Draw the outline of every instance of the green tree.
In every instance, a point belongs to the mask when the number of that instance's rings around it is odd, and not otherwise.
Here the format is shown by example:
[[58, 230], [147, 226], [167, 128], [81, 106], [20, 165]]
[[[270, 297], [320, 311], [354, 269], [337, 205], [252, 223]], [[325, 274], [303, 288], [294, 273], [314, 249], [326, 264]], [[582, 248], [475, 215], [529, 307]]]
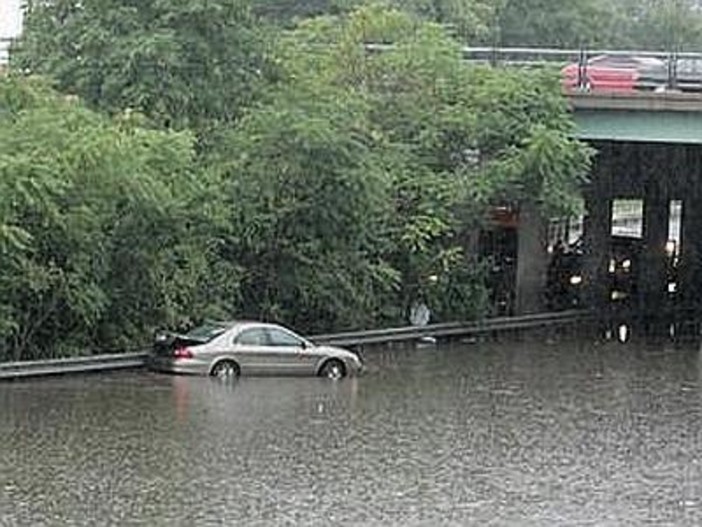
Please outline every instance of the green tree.
[[143, 113], [160, 126], [205, 131], [219, 123], [229, 123], [235, 120], [243, 107], [251, 103], [273, 72], [266, 50], [270, 36], [252, 13], [245, 0], [90, 0], [82, 2], [71, 0], [29, 1], [23, 35], [11, 54], [16, 68], [34, 73], [50, 75], [60, 91], [78, 95], [92, 107], [114, 114], [129, 109]]
[[484, 38], [490, 33], [490, 24], [493, 19], [494, 6], [484, 0], [393, 0], [392, 5], [397, 8], [421, 17], [426, 20], [442, 24], [449, 32], [453, 34], [463, 42], [469, 42], [476, 38]]
[[555, 47], [575, 49], [580, 47], [605, 49], [696, 50], [702, 43], [702, 16], [695, 0], [620, 0], [616, 2], [608, 2], [604, 0], [583, 0], [576, 2], [562, 2], [555, 0], [490, 0], [492, 17], [490, 36], [482, 42], [502, 46], [541, 47]]
[[267, 19], [286, 26], [291, 27], [300, 20], [317, 16], [339, 14], [344, 13], [352, 9], [364, 0], [277, 0], [273, 1], [267, 0], [252, 0], [252, 8], [255, 13]]
[[[470, 66], [462, 61], [461, 43], [448, 35], [444, 26], [393, 8], [373, 4], [340, 16], [308, 18], [277, 40], [268, 57], [279, 77], [255, 104], [219, 111], [221, 79], [202, 79], [205, 114], [185, 112], [177, 126], [191, 127], [199, 134], [213, 126], [218, 130], [207, 156], [197, 156], [193, 133], [154, 129], [153, 122], [170, 113], [161, 106], [126, 104], [129, 85], [116, 86], [111, 103], [85, 95], [90, 105], [108, 110], [108, 117], [88, 110], [76, 95], [62, 97], [32, 79], [7, 78], [0, 85], [0, 223], [0, 294], [9, 301], [0, 309], [0, 345], [5, 358], [65, 354], [96, 344], [123, 347], [144, 338], [156, 325], [186, 323], [200, 316], [248, 316], [281, 320], [309, 332], [402, 322], [411, 303], [426, 299], [437, 317], [448, 320], [485, 313], [481, 266], [467, 241], [495, 205], [529, 203], [548, 214], [568, 211], [588, 166], [589, 150], [571, 138], [572, 127], [555, 71], [525, 72]], [[55, 2], [68, 10], [51, 38], [68, 46], [67, 34], [90, 33], [83, 7]], [[61, 61], [70, 82], [90, 78], [81, 53]], [[126, 10], [131, 14], [151, 6], [162, 20], [166, 4], [152, 0]], [[177, 98], [181, 84], [174, 84], [155, 97]], [[178, 2], [174, 11], [179, 18], [185, 6]], [[67, 83], [68, 93], [82, 93]]]
[[585, 0], [574, 2], [563, 2], [555, 0], [495, 0], [495, 17], [493, 30], [497, 33], [493, 40], [503, 46], [559, 47], [575, 49], [579, 47], [600, 48], [621, 44], [621, 24], [624, 20], [620, 7], [614, 2], [603, 0]]
[[361, 327], [377, 323], [378, 302], [383, 292], [395, 285], [395, 273], [381, 260], [379, 251], [388, 216], [388, 183], [383, 160], [379, 155], [368, 122], [365, 104], [351, 93], [331, 86], [318, 86], [303, 81], [300, 85], [280, 90], [269, 104], [247, 116], [223, 145], [226, 151], [238, 153], [231, 162], [224, 165], [226, 196], [232, 215], [228, 256], [243, 267], [241, 311], [247, 316], [285, 321], [309, 332], [346, 327]]
[[[250, 203], [259, 213], [243, 212], [241, 231], [252, 222], [258, 226], [254, 238], [268, 247], [299, 247], [306, 235], [345, 261], [356, 251], [384, 271], [377, 273], [362, 260], [354, 260], [354, 268], [385, 279], [391, 288], [368, 287], [370, 281], [356, 278], [352, 282], [367, 287], [366, 313], [373, 307], [377, 321], [385, 316], [397, 322], [413, 300], [432, 297], [434, 311], [444, 317], [469, 316], [482, 311], [484, 295], [479, 285], [480, 266], [466, 253], [465, 232], [479, 228], [491, 206], [531, 199], [547, 213], [563, 213], [574, 202], [588, 165], [589, 150], [570, 138], [572, 126], [559, 90], [557, 72], [531, 73], [474, 68], [463, 63], [459, 43], [448, 37], [443, 27], [386, 7], [369, 5], [343, 17], [324, 17], [308, 20], [282, 40], [280, 58], [286, 86], [269, 106], [254, 111], [241, 125], [237, 142], [226, 150], [239, 152], [243, 160], [231, 173], [231, 179], [244, 178], [261, 196], [236, 189], [234, 196], [250, 195]], [[294, 305], [291, 299], [301, 298], [301, 291], [315, 292], [311, 299], [326, 298], [320, 305], [331, 305], [330, 295], [321, 295], [314, 277], [279, 268], [297, 260], [277, 252], [268, 257], [246, 245], [255, 297], [266, 299], [266, 306]], [[303, 219], [329, 203], [328, 217], [315, 228]], [[340, 281], [338, 270], [333, 280], [324, 280], [333, 296]], [[386, 207], [375, 206], [371, 194], [381, 195]], [[260, 226], [280, 226], [260, 236]], [[331, 232], [340, 232], [334, 244], [328, 245]], [[347, 143], [357, 137], [360, 145], [351, 150]], [[293, 283], [284, 284], [283, 276], [297, 276]], [[341, 199], [348, 200], [348, 208], [338, 206]], [[346, 214], [360, 219], [348, 223]], [[372, 212], [375, 222], [364, 218]], [[354, 233], [349, 239], [340, 233]]]
[[[493, 7], [488, 0], [386, 0], [376, 3], [403, 11], [426, 20], [444, 25], [447, 31], [464, 41], [488, 34], [492, 19]], [[367, 0], [275, 0], [253, 0], [253, 11], [288, 28], [303, 20], [319, 16], [333, 16], [344, 15], [360, 7], [374, 3]]]
[[[73, 354], [92, 349], [110, 347], [120, 348], [142, 341], [159, 324], [176, 322], [203, 310], [213, 300], [202, 296], [217, 278], [217, 249], [212, 231], [203, 227], [207, 214], [198, 208], [196, 225], [192, 218], [203, 190], [192, 166], [193, 140], [190, 134], [159, 132], [140, 127], [136, 116], [120, 115], [115, 122], [85, 109], [75, 98], [59, 96], [34, 79], [0, 78], [0, 291], [3, 301], [0, 311], [0, 358], [22, 359]], [[225, 283], [236, 283], [236, 272], [229, 272]], [[225, 305], [226, 286], [219, 297]]]
[[646, 0], [642, 1], [622, 0], [620, 8], [626, 20], [631, 22], [623, 26], [628, 44], [641, 49], [672, 51], [697, 51], [702, 43], [702, 13], [694, 0]]

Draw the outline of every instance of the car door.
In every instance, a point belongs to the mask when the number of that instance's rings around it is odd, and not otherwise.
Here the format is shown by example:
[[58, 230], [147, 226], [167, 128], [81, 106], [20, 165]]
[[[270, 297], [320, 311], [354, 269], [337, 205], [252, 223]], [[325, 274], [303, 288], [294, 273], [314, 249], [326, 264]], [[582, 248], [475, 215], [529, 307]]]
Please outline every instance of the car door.
[[268, 327], [268, 342], [276, 358], [276, 366], [280, 371], [281, 374], [307, 375], [315, 373], [317, 358], [310, 346], [301, 338], [293, 333], [282, 328], [272, 327]]
[[268, 333], [264, 327], [257, 326], [242, 329], [233, 339], [233, 353], [241, 369], [241, 373], [247, 375], [251, 374], [256, 375], [266, 374], [270, 372], [272, 366], [275, 362], [275, 354], [268, 345]]

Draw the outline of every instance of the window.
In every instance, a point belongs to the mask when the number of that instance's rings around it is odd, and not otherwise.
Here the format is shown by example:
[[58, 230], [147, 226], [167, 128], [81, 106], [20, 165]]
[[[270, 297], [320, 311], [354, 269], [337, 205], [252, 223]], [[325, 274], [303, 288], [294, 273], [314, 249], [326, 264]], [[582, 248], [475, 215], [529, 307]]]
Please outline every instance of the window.
[[643, 217], [644, 213], [643, 206], [643, 200], [639, 199], [614, 199], [612, 207], [612, 223], [611, 234], [615, 236], [621, 236], [641, 239], [643, 234]]
[[304, 347], [303, 342], [301, 339], [292, 334], [279, 329], [273, 328], [269, 328], [268, 333], [269, 331], [270, 345], [275, 346]]
[[197, 327], [186, 333], [185, 337], [188, 339], [205, 343], [211, 341], [222, 333], [227, 330], [227, 326], [214, 323], [208, 323]]
[[251, 345], [260, 346], [267, 345], [268, 341], [266, 332], [261, 328], [253, 328], [242, 331], [235, 339], [235, 344], [246, 345]]

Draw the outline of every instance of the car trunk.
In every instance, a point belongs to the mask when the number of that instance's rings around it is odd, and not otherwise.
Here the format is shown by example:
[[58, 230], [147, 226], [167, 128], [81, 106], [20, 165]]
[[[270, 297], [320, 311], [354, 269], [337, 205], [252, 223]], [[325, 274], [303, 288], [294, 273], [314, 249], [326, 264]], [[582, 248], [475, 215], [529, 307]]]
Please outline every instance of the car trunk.
[[157, 336], [153, 345], [153, 353], [157, 356], [171, 356], [175, 350], [191, 346], [200, 345], [206, 343], [209, 339], [191, 337], [186, 335], [176, 334], [163, 334]]

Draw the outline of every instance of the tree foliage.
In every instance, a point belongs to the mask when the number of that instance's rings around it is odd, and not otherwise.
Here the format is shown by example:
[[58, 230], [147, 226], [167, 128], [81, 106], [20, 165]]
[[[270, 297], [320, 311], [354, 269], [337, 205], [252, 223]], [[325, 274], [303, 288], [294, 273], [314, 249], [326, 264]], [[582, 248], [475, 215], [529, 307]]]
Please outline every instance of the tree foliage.
[[145, 114], [160, 126], [191, 129], [200, 132], [218, 124], [233, 122], [244, 106], [250, 104], [273, 71], [267, 58], [268, 36], [244, 0], [90, 0], [83, 2], [72, 0], [30, 1], [25, 18], [25, 29], [13, 55], [14, 63], [23, 70], [51, 76], [60, 91], [78, 95], [93, 108], [115, 114], [128, 108]]
[[[564, 2], [557, 0], [386, 0], [384, 4], [442, 25], [446, 31], [464, 43], [513, 47], [549, 47], [603, 49], [621, 48], [674, 51], [679, 50], [696, 51], [702, 44], [702, 12], [696, 0], [580, 0], [576, 2]], [[367, 3], [362, 0], [317, 0], [313, 1], [287, 0], [254, 0], [255, 11], [275, 22], [290, 27], [301, 20], [315, 16], [344, 14]]]
[[697, 2], [693, 0], [620, 0], [613, 2], [602, 0], [581, 0], [577, 2], [563, 2], [556, 0], [489, 0], [493, 8], [492, 14], [491, 37], [482, 41], [506, 46], [558, 47], [576, 49], [580, 47], [606, 49], [618, 48], [677, 51], [682, 50], [697, 50], [702, 44], [702, 13]]
[[[338, 315], [343, 312], [401, 320], [410, 303], [432, 297], [432, 309], [440, 316], [470, 316], [484, 308], [478, 266], [465, 249], [465, 232], [479, 227], [491, 206], [529, 198], [548, 212], [564, 212], [578, 192], [588, 161], [588, 151], [570, 138], [571, 127], [554, 75], [518, 73], [468, 67], [462, 62], [460, 44], [448, 37], [442, 27], [391, 8], [370, 5], [341, 17], [322, 17], [307, 21], [282, 39], [281, 66], [285, 81], [269, 105], [254, 110], [240, 123], [234, 144], [226, 147], [241, 156], [228, 172], [235, 185], [234, 195], [249, 197], [236, 217], [255, 233], [248, 241], [233, 243], [253, 259], [252, 297], [263, 298], [270, 311], [308, 320], [330, 320], [311, 306], [320, 299]], [[335, 319], [336, 326], [359, 324], [352, 316]], [[347, 288], [339, 299], [339, 284], [358, 284], [359, 289]], [[383, 51], [368, 51], [367, 44], [381, 44]], [[354, 310], [339, 309], [338, 302], [354, 304]], [[303, 300], [309, 291], [315, 291], [308, 304]], [[336, 263], [326, 255], [342, 256]], [[306, 276], [302, 270], [317, 267]], [[349, 268], [339, 262], [354, 262]]]
[[[234, 0], [185, 2], [94, 0], [79, 3], [57, 0], [32, 7], [19, 59], [28, 71], [46, 72], [67, 96], [62, 97], [31, 78], [2, 80], [0, 92], [0, 266], [0, 293], [9, 300], [0, 310], [0, 341], [6, 358], [67, 353], [99, 342], [101, 348], [137, 342], [156, 326], [182, 323], [205, 316], [252, 317], [284, 322], [309, 332], [404, 323], [412, 303], [426, 301], [438, 321], [486, 314], [483, 265], [467, 241], [496, 205], [530, 203], [548, 214], [567, 213], [588, 168], [589, 150], [571, 138], [571, 122], [559, 89], [557, 72], [508, 71], [467, 65], [462, 61], [461, 42], [445, 30], [449, 12], [437, 6], [465, 6], [466, 31], [476, 35], [485, 28], [478, 2], [406, 3], [407, 12], [385, 3], [358, 7], [337, 3], [337, 15], [307, 18], [263, 44], [247, 7]], [[208, 149], [195, 148], [205, 135]]]
[[497, 22], [498, 40], [502, 46], [531, 46], [577, 48], [581, 46], [601, 48], [611, 45], [619, 36], [621, 28], [619, 24], [622, 20], [620, 9], [615, 2], [603, 0], [589, 0], [574, 2], [558, 2], [554, 0], [521, 0], [500, 2], [497, 8]]
[[164, 133], [141, 128], [124, 114], [115, 122], [88, 110], [72, 98], [59, 97], [37, 81], [9, 79], [0, 79], [0, 268], [0, 294], [4, 300], [0, 312], [0, 356], [13, 359], [74, 353], [78, 349], [121, 347], [138, 342], [159, 323], [174, 322], [204, 307], [198, 288], [206, 288], [213, 278], [210, 268], [216, 263], [208, 246], [213, 241], [201, 235], [208, 216], [198, 211], [194, 228], [190, 201], [201, 192], [192, 168], [193, 140], [188, 133]]
[[242, 290], [244, 312], [254, 317], [289, 321], [300, 327], [316, 330], [347, 326], [354, 327], [373, 324], [380, 292], [392, 285], [395, 271], [382, 261], [382, 241], [387, 215], [388, 181], [369, 130], [363, 102], [342, 90], [308, 87], [281, 90], [268, 105], [248, 115], [225, 142], [226, 150], [238, 153], [224, 168], [229, 208], [232, 212], [229, 256], [245, 269]]
[[694, 0], [622, 0], [618, 7], [620, 16], [625, 21], [619, 24], [623, 30], [624, 38], [622, 44], [644, 49], [671, 51], [698, 51], [702, 45], [702, 14], [699, 3]]

